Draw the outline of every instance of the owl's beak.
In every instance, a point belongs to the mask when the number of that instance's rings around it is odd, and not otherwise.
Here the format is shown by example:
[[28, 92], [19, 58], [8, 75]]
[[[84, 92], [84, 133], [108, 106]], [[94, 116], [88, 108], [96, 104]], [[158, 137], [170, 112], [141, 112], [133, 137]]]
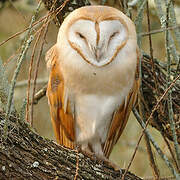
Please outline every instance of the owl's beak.
[[102, 55], [102, 48], [96, 47], [95, 50], [94, 54], [95, 53], [96, 60], [99, 62], [100, 62]]
[[89, 45], [91, 51], [94, 56], [95, 60], [98, 62], [100, 62], [104, 51], [103, 48], [104, 47], [100, 47], [97, 45], [98, 46]]

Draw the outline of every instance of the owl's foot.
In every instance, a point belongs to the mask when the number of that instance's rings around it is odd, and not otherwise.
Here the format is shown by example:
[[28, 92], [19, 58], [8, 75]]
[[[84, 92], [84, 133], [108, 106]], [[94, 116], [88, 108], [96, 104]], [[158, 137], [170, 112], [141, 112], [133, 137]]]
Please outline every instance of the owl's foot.
[[99, 161], [97, 162], [101, 163], [103, 162], [109, 166], [110, 166], [116, 171], [117, 171], [121, 170], [119, 166], [104, 156], [102, 152], [102, 154], [97, 154], [91, 151], [90, 149], [86, 148], [81, 148], [78, 150], [82, 150], [84, 154], [91, 158], [93, 161]]
[[106, 163], [104, 164], [108, 164], [107, 165], [112, 167], [115, 171], [120, 171], [121, 170], [119, 166], [115, 163], [108, 159], [104, 156], [100, 156], [102, 155], [98, 156], [100, 155], [95, 156], [100, 160], [104, 162]]
[[88, 151], [84, 151], [85, 154], [93, 160], [98, 161], [100, 163], [104, 162], [106, 164], [109, 166], [110, 166], [116, 171], [117, 171], [121, 170], [119, 166], [115, 163], [108, 159], [104, 156], [100, 155], [96, 155], [95, 153]]

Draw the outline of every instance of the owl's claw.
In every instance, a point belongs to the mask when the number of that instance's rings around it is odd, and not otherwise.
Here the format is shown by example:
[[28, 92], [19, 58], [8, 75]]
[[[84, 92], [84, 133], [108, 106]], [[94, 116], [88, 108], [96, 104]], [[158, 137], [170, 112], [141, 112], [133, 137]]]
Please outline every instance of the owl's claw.
[[108, 159], [104, 156], [100, 155], [96, 155], [95, 153], [88, 151], [83, 151], [85, 154], [93, 160], [97, 161], [101, 163], [103, 162], [109, 166], [110, 166], [116, 171], [121, 171], [121, 168], [115, 163]]
[[104, 156], [97, 156], [98, 158], [99, 159], [104, 162], [106, 163], [104, 164], [108, 164], [107, 165], [112, 167], [115, 171], [117, 171], [121, 170], [119, 166], [115, 163], [108, 159]]

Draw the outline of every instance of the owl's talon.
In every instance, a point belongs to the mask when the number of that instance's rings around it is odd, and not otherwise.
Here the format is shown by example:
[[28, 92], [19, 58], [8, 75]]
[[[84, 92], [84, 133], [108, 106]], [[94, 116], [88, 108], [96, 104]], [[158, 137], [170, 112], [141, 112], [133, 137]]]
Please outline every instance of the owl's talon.
[[108, 159], [104, 156], [96, 156], [98, 159], [104, 162], [109, 166], [110, 166], [116, 171], [117, 171], [121, 170], [119, 166], [115, 163]]

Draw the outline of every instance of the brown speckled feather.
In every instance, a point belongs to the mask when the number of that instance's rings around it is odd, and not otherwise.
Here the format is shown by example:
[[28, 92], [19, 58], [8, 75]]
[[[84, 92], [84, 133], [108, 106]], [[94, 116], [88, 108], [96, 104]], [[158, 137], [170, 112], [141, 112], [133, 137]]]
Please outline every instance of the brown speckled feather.
[[47, 90], [47, 94], [49, 102], [50, 107], [51, 119], [53, 126], [57, 142], [60, 144], [70, 148], [74, 148], [75, 133], [74, 126], [74, 121], [73, 116], [71, 112], [69, 103], [68, 99], [65, 98], [65, 94], [63, 77], [61, 73], [59, 65], [57, 60], [58, 58], [58, 53], [56, 49], [56, 46], [53, 46], [48, 52], [46, 56], [47, 63], [47, 67], [51, 69], [49, 79]]

